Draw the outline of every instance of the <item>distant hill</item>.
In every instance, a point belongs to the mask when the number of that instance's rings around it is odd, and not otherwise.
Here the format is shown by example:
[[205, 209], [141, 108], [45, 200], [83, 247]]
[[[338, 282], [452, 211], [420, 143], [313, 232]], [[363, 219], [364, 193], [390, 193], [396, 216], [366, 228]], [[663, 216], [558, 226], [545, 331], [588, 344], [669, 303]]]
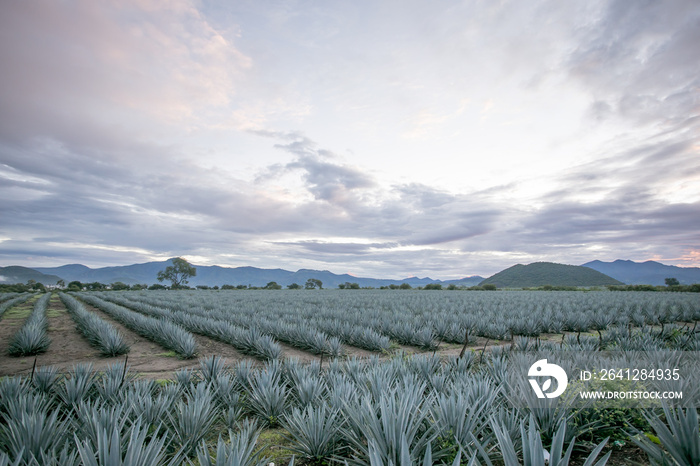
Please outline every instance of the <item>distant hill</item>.
[[[303, 286], [309, 278], [321, 279], [324, 288], [334, 288], [346, 282], [357, 283], [362, 287], [376, 287], [407, 283], [414, 287], [437, 283], [447, 286], [453, 283], [458, 286], [476, 286], [484, 277], [475, 276], [445, 281], [413, 277], [397, 280], [356, 277], [348, 274], [336, 274], [326, 270], [301, 269], [295, 272], [279, 269], [263, 269], [249, 266], [232, 268], [216, 266], [200, 266], [194, 264], [197, 270], [197, 275], [189, 279], [189, 286], [205, 285], [210, 286], [227, 284], [232, 285], [240, 285], [263, 286], [272, 281], [284, 286], [296, 283]], [[128, 284], [149, 284], [157, 283], [157, 273], [173, 263], [171, 259], [166, 261], [94, 269], [78, 264], [74, 264], [51, 268], [38, 267], [33, 270], [46, 274], [54, 274], [63, 279], [66, 284], [76, 280], [84, 283], [97, 282], [108, 284], [119, 281]]]
[[568, 265], [546, 262], [537, 262], [526, 265], [518, 264], [504, 270], [482, 281], [479, 285], [493, 284], [500, 288], [512, 288], [537, 287], [546, 285], [561, 286], [576, 286], [580, 287], [614, 285], [619, 285], [623, 283], [597, 271], [587, 267]]
[[55, 285], [61, 278], [55, 275], [49, 275], [39, 272], [34, 269], [18, 266], [10, 266], [6, 267], [0, 267], [0, 283], [5, 284], [16, 284], [20, 283], [25, 284], [30, 280], [47, 285]]
[[700, 283], [700, 268], [694, 267], [682, 267], [666, 265], [653, 261], [639, 262], [635, 262], [628, 260], [616, 260], [613, 262], [604, 262], [595, 260], [582, 265], [598, 271], [623, 282], [629, 284], [665, 285], [665, 278], [677, 278], [681, 284], [689, 284]]

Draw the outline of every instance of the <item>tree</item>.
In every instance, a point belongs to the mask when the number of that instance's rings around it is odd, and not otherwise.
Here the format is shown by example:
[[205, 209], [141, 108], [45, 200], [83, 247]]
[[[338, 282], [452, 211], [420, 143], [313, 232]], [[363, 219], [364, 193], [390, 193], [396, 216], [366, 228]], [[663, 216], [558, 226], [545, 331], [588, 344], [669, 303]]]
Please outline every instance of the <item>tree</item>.
[[265, 289], [275, 289], [273, 290], [281, 289], [282, 287], [282, 286], [273, 281], [272, 281], [268, 283], [267, 284], [264, 288]]
[[111, 284], [111, 289], [115, 291], [129, 290], [130, 286], [122, 282], [118, 281]]
[[171, 260], [173, 265], [169, 266], [163, 271], [158, 272], [157, 277], [158, 281], [162, 281], [167, 280], [171, 281], [171, 288], [175, 289], [184, 287], [188, 282], [188, 278], [196, 276], [196, 268], [190, 264], [184, 259], [178, 257]]
[[31, 279], [27, 281], [27, 287], [34, 291], [38, 291], [45, 292], [46, 290], [45, 286], [41, 283]]
[[665, 278], [665, 282], [666, 286], [676, 286], [680, 285], [680, 281], [675, 278]]
[[68, 285], [68, 291], [81, 291], [83, 288], [83, 284], [79, 281], [71, 281]]
[[308, 289], [314, 289], [317, 287], [322, 290], [322, 281], [317, 279], [311, 278], [310, 277], [305, 284], [305, 288]]
[[301, 287], [302, 286], [296, 283], [291, 283], [293, 284], [287, 285], [288, 290], [289, 289], [300, 289]]

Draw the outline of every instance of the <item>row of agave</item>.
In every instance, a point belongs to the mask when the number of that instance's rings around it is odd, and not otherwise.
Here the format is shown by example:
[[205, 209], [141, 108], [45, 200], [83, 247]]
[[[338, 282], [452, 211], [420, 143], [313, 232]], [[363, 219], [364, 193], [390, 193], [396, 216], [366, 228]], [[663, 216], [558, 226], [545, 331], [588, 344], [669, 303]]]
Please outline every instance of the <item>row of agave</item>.
[[2, 292], [4, 293], [0, 293], [0, 304], [4, 303], [4, 302], [15, 298], [21, 296], [30, 296], [33, 294], [26, 292]]
[[[173, 321], [192, 331], [227, 343], [247, 353], [267, 359], [275, 359], [281, 356], [281, 348], [276, 341], [281, 341], [316, 354], [328, 354], [336, 357], [342, 354], [342, 346], [339, 339], [328, 336], [322, 332], [301, 323], [291, 323], [283, 321], [267, 319], [261, 316], [254, 316], [250, 318], [243, 318], [227, 312], [207, 311], [196, 308], [182, 309], [169, 309], [162, 304], [156, 305], [137, 300], [129, 299], [114, 293], [102, 293], [97, 296], [110, 301], [121, 304], [146, 315], [150, 315]], [[250, 339], [250, 335], [255, 335], [255, 339]]]
[[[576, 332], [578, 341], [581, 333], [597, 331], [602, 344], [602, 332], [609, 329], [636, 328], [636, 333], [649, 333], [660, 326], [663, 334], [668, 329], [680, 329], [668, 324], [675, 321], [690, 322], [700, 320], [700, 306], [695, 295], [678, 293], [662, 300], [656, 298], [660, 293], [622, 293], [608, 292], [586, 293], [513, 292], [495, 293], [455, 293], [452, 302], [432, 301], [422, 293], [401, 292], [395, 300], [408, 306], [400, 310], [393, 301], [382, 301], [393, 292], [346, 292], [330, 291], [323, 293], [283, 292], [134, 292], [112, 293], [109, 299], [135, 306], [141, 305], [229, 321], [243, 327], [254, 327], [280, 340], [317, 353], [328, 352], [328, 341], [335, 336], [342, 343], [376, 351], [388, 350], [391, 341], [432, 350], [442, 342], [463, 343], [477, 336], [498, 340], [511, 340], [516, 336], [537, 337], [544, 333]], [[687, 333], [684, 350], [698, 347], [694, 328], [680, 328]], [[494, 296], [491, 306], [474, 311], [472, 299], [484, 306], [490, 301], [480, 296]], [[577, 305], [567, 312], [556, 299], [570, 304], [576, 302], [573, 296], [580, 300]], [[617, 308], [606, 307], [600, 299], [611, 298]], [[632, 301], [624, 304], [618, 301], [619, 295], [624, 295]], [[533, 294], [543, 301], [538, 308], [537, 301], [526, 294]], [[648, 297], [655, 306], [642, 304]], [[443, 299], [446, 293], [429, 295]], [[514, 308], [507, 307], [510, 294]], [[462, 314], [456, 303], [461, 298]], [[672, 344], [666, 342], [671, 348], [683, 348]], [[638, 342], [627, 339], [635, 347]], [[270, 300], [279, 295], [279, 302]]]
[[[426, 326], [423, 321], [413, 320], [404, 314], [400, 319], [384, 314], [381, 321], [367, 319], [368, 315], [352, 310], [345, 309], [340, 313], [336, 311], [331, 314], [324, 308], [321, 313], [314, 314], [303, 308], [293, 304], [286, 308], [283, 301], [262, 309], [258, 305], [249, 307], [225, 305], [218, 306], [199, 301], [195, 304], [191, 301], [179, 302], [168, 295], [130, 294], [138, 299], [159, 306], [173, 306], [203, 315], [209, 315], [213, 312], [223, 311], [227, 318], [241, 323], [263, 327], [277, 338], [290, 344], [318, 354], [327, 352], [338, 346], [332, 342], [333, 337], [343, 343], [372, 351], [386, 351], [391, 347], [390, 338], [400, 343], [432, 350], [436, 345], [435, 334], [430, 325]], [[324, 336], [325, 343], [315, 344], [318, 332]], [[464, 334], [461, 330], [454, 333]]]
[[[116, 364], [100, 375], [87, 366], [77, 366], [62, 378], [54, 368], [39, 368], [31, 378], [10, 377], [0, 383], [0, 464], [187, 464], [195, 459], [202, 465], [258, 465], [269, 461], [255, 445], [262, 427], [283, 427], [289, 451], [312, 462], [335, 461], [354, 465], [475, 464], [538, 465], [568, 465], [576, 448], [588, 448], [584, 465], [605, 465], [610, 453], [600, 456], [607, 441], [599, 436], [586, 445], [575, 439], [597, 429], [623, 427], [656, 464], [697, 466], [700, 456], [697, 391], [684, 398], [682, 405], [643, 403], [647, 429], [659, 442], [650, 442], [637, 425], [603, 426], [584, 422], [609, 407], [592, 406], [592, 402], [572, 396], [541, 400], [534, 395], [526, 380], [528, 365], [542, 357], [554, 358], [566, 369], [595, 364], [603, 368], [643, 360], [647, 365], [678, 364], [678, 355], [671, 352], [644, 355], [623, 353], [611, 360], [602, 355], [586, 359], [579, 350], [550, 353], [503, 350], [479, 356], [470, 352], [463, 357], [401, 356], [388, 360], [334, 360], [323, 369], [319, 365], [275, 360], [256, 370], [249, 360], [229, 366], [217, 356], [200, 361], [199, 371], [180, 370], [172, 382], [162, 384], [136, 378], [124, 365]], [[698, 370], [688, 372], [688, 389], [698, 385]], [[641, 408], [615, 405], [610, 410]], [[227, 430], [229, 442], [218, 433]]]
[[[255, 327], [281, 341], [316, 354], [328, 354], [335, 356], [342, 354], [342, 343], [373, 351], [385, 351], [390, 348], [392, 339], [399, 343], [410, 345], [425, 349], [433, 349], [437, 346], [436, 333], [430, 326], [426, 327], [422, 322], [398, 319], [394, 316], [384, 315], [381, 322], [362, 322], [359, 315], [345, 315], [341, 320], [337, 314], [332, 318], [321, 318], [296, 312], [296, 309], [278, 312], [273, 315], [269, 311], [265, 313], [252, 312], [248, 309], [207, 309], [200, 306], [184, 306], [171, 299], [167, 300], [146, 295], [128, 295], [130, 299], [120, 296], [105, 294], [110, 300], [139, 308], [139, 303], [157, 307], [175, 307], [178, 311], [203, 316], [216, 316], [242, 325]], [[454, 326], [450, 330], [459, 337], [446, 338], [442, 333], [440, 337], [445, 341], [455, 340], [462, 342], [463, 330]]]
[[[124, 292], [118, 294], [131, 300], [205, 316], [216, 314], [245, 327], [255, 321], [283, 323], [321, 332], [340, 339], [343, 343], [376, 351], [387, 349], [388, 338], [400, 343], [428, 349], [433, 348], [441, 342], [464, 343], [475, 335], [500, 340], [521, 336], [537, 336], [547, 333], [602, 331], [611, 326], [646, 328], [676, 322], [694, 322], [700, 320], [700, 304], [693, 293], [578, 292], [501, 292], [493, 293], [471, 292], [444, 293], [330, 290], [314, 292], [269, 292], [265, 291], [227, 292]], [[347, 328], [364, 330], [368, 344], [363, 343], [363, 338], [353, 338], [359, 331], [347, 332]]]
[[[126, 321], [143, 335], [171, 349], [177, 348], [180, 355], [191, 358], [195, 354], [190, 344], [194, 342], [186, 329], [230, 344], [248, 354], [265, 359], [276, 359], [282, 356], [282, 350], [276, 340], [266, 333], [262, 333], [261, 329], [281, 335], [284, 341], [296, 341], [296, 346], [310, 350], [314, 344], [325, 349], [324, 354], [339, 356], [343, 351], [338, 339], [313, 331], [313, 319], [310, 326], [311, 330], [300, 332], [299, 327], [281, 322], [275, 323], [262, 318], [254, 320], [259, 325], [248, 328], [236, 326], [225, 320], [226, 312], [222, 310], [200, 310], [190, 313], [175, 311], [137, 301], [116, 293], [105, 293], [102, 297], [128, 305], [131, 309], [115, 305], [93, 294], [80, 294], [81, 297], [116, 316], [128, 316], [131, 320]], [[590, 351], [605, 350], [642, 350], [677, 349], [695, 351], [700, 350], [700, 334], [692, 327], [667, 324], [659, 330], [651, 327], [636, 329], [611, 324], [612, 320], [609, 318], [597, 323], [598, 337], [565, 335], [559, 346], [583, 348]], [[90, 312], [74, 297], [61, 293], [61, 298], [76, 322], [78, 328], [103, 355], [112, 356], [127, 353], [129, 349], [122, 336], [112, 325]], [[22, 348], [29, 348], [30, 340], [46, 346], [45, 325], [42, 332], [37, 330], [28, 335], [24, 335]], [[528, 335], [527, 331], [515, 333], [511, 330], [512, 345], [516, 344], [513, 335]], [[163, 328], [176, 329], [167, 337], [163, 337]], [[144, 320], [150, 321], [151, 328], [137, 325]], [[406, 333], [419, 331], [406, 323]], [[38, 303], [46, 303], [50, 297], [47, 293]], [[350, 325], [335, 319], [336, 326]], [[159, 317], [154, 320], [139, 313]], [[179, 339], [183, 334], [186, 338], [183, 344]], [[42, 312], [34, 312], [32, 316], [39, 316]], [[179, 325], [167, 325], [169, 320]], [[423, 348], [432, 348], [436, 345], [427, 345]], [[466, 329], [467, 337], [472, 329]], [[285, 334], [285, 329], [294, 330]], [[33, 318], [27, 320], [28, 327]], [[153, 331], [154, 326], [161, 334]], [[24, 332], [18, 332], [16, 339]], [[206, 315], [220, 317], [214, 319]], [[317, 338], [309, 342], [308, 338]], [[30, 354], [28, 349], [23, 354]]]
[[9, 298], [5, 297], [0, 303], [0, 319], [6, 311], [12, 307], [23, 303], [29, 300], [34, 294], [28, 293], [23, 293], [19, 294], [15, 293], [8, 294], [11, 296]]
[[45, 352], [48, 348], [51, 341], [47, 334], [48, 328], [48, 324], [46, 312], [51, 295], [47, 293], [40, 297], [34, 304], [33, 310], [22, 326], [13, 336], [10, 341], [9, 350], [10, 355], [17, 356], [25, 356], [36, 355]]
[[87, 340], [91, 345], [99, 350], [101, 355], [106, 356], [116, 356], [128, 353], [130, 348], [128, 344], [124, 341], [123, 335], [111, 324], [101, 318], [93, 312], [88, 311], [80, 301], [73, 297], [64, 293], [59, 293], [60, 298], [74, 321], [77, 329]]
[[197, 352], [197, 344], [193, 335], [182, 327], [168, 320], [147, 316], [124, 307], [104, 300], [93, 294], [82, 294], [80, 299], [98, 308], [123, 325], [138, 334], [174, 352], [183, 358], [193, 358]]
[[247, 328], [233, 324], [229, 321], [214, 314], [205, 314], [168, 309], [129, 299], [124, 297], [107, 293], [98, 295], [104, 299], [127, 307], [142, 314], [174, 322], [190, 332], [208, 337], [235, 347], [243, 353], [264, 359], [276, 359], [282, 356], [282, 348], [274, 339], [255, 328]]

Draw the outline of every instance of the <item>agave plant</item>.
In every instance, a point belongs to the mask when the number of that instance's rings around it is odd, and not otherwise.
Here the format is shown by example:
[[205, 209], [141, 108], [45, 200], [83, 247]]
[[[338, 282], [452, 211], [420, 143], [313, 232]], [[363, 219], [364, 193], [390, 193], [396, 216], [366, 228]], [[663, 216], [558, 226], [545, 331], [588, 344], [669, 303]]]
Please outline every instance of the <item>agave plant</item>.
[[60, 376], [57, 368], [53, 366], [41, 366], [36, 369], [31, 379], [31, 381], [34, 387], [38, 392], [47, 394], [51, 392], [58, 380], [60, 380]]
[[341, 438], [339, 430], [343, 423], [339, 411], [329, 408], [324, 403], [317, 406], [308, 405], [303, 411], [297, 408], [293, 409], [291, 413], [286, 414], [282, 417], [281, 424], [290, 435], [286, 438], [293, 444], [288, 448], [305, 458], [319, 462], [330, 459], [333, 455], [338, 453], [337, 448]]
[[245, 359], [240, 361], [234, 365], [233, 370], [235, 378], [239, 385], [245, 389], [249, 389], [253, 378], [254, 371], [253, 366], [253, 362], [249, 359]]
[[40, 408], [35, 408], [30, 412], [25, 409], [20, 409], [17, 413], [6, 417], [5, 424], [0, 427], [0, 438], [11, 458], [22, 458], [22, 462], [38, 461], [42, 458], [42, 454], [50, 456], [58, 452], [64, 445], [68, 435], [70, 419], [59, 419], [59, 410], [50, 411], [44, 406]]
[[99, 402], [81, 402], [76, 410], [79, 426], [78, 430], [79, 438], [91, 442], [92, 445], [97, 445], [100, 436], [106, 431], [111, 435], [113, 430], [118, 431], [119, 435], [124, 435], [130, 426], [131, 405], [119, 404], [112, 406], [104, 405]]
[[326, 350], [329, 355], [333, 357], [339, 357], [343, 355], [344, 351], [341, 340], [336, 337], [329, 337], [326, 346]]
[[691, 406], [685, 409], [681, 408], [674, 409], [663, 401], [662, 406], [666, 421], [666, 424], [655, 413], [646, 413], [645, 417], [664, 448], [652, 442], [644, 435], [636, 429], [630, 434], [632, 440], [647, 453], [650, 463], [656, 465], [697, 466], [700, 462], [700, 438], [697, 406]]
[[[525, 413], [529, 412], [535, 420], [536, 424], [544, 434], [546, 438], [552, 438], [557, 428], [562, 422], [567, 423], [571, 420], [573, 415], [572, 411], [573, 403], [578, 401], [575, 397], [566, 398], [562, 397], [554, 398], [538, 398], [532, 389], [526, 384], [527, 378], [513, 375], [508, 382], [509, 389], [506, 391], [506, 395], [512, 405]], [[571, 425], [565, 440], [569, 441], [579, 432]], [[581, 429], [586, 428], [591, 426], [580, 426]]]
[[418, 355], [414, 356], [408, 360], [408, 364], [411, 368], [415, 372], [421, 376], [423, 380], [427, 380], [434, 374], [441, 372], [441, 361], [439, 356], [434, 355]]
[[288, 406], [287, 393], [287, 389], [285, 385], [281, 383], [279, 371], [267, 369], [254, 374], [250, 382], [250, 386], [247, 392], [247, 400], [250, 411], [254, 415], [265, 424], [275, 426], [279, 423], [281, 417], [287, 410]]
[[121, 399], [125, 394], [125, 388], [136, 376], [129, 372], [129, 367], [126, 361], [123, 363], [115, 363], [109, 366], [101, 378], [96, 384], [96, 388], [100, 398], [105, 401], [110, 403], [114, 403]]
[[[432, 448], [430, 444], [427, 445], [422, 459], [419, 463], [411, 451], [405, 436], [402, 436], [400, 444], [400, 455], [397, 463], [393, 459], [389, 459], [388, 463], [385, 463], [380, 450], [375, 441], [370, 440], [368, 447], [369, 453], [369, 466], [414, 466], [421, 463], [424, 466], [433, 466]], [[459, 466], [461, 463], [461, 451], [456, 454], [451, 466]], [[473, 458], [466, 466], [474, 466], [476, 464], [476, 458]], [[348, 464], [346, 460], [345, 464]]]
[[471, 351], [465, 353], [460, 357], [449, 357], [446, 362], [447, 369], [456, 375], [459, 374], [465, 374], [469, 372], [474, 362], [475, 357], [475, 353]]
[[193, 455], [198, 445], [204, 437], [208, 435], [215, 420], [215, 406], [213, 402], [213, 396], [208, 385], [200, 382], [186, 401], [180, 401], [175, 405], [173, 410], [166, 413], [169, 420], [168, 427], [173, 438], [181, 447], [183, 454], [189, 457]]
[[76, 364], [67, 378], [66, 377], [58, 392], [58, 396], [65, 405], [71, 407], [76, 407], [82, 401], [89, 399], [93, 393], [93, 389], [96, 379], [92, 364]]
[[326, 384], [321, 378], [310, 376], [307, 378], [301, 378], [294, 384], [293, 389], [294, 397], [299, 406], [304, 407], [313, 404], [323, 403], [324, 395], [327, 389]]
[[457, 443], [470, 452], [474, 451], [470, 445], [473, 435], [479, 438], [483, 438], [488, 414], [492, 409], [499, 392], [495, 390], [474, 401], [464, 392], [454, 392], [450, 394], [438, 394], [431, 408], [432, 417], [441, 437], [447, 442], [456, 439]]
[[175, 402], [175, 398], [179, 396], [179, 392], [163, 390], [155, 396], [151, 393], [138, 390], [131, 386], [124, 398], [124, 404], [128, 406], [132, 414], [135, 419], [140, 419], [144, 425], [157, 425], [166, 419], [166, 413], [170, 410]]
[[225, 359], [215, 355], [210, 356], [210, 357], [199, 360], [200, 372], [203, 380], [209, 383], [211, 383], [218, 379], [220, 376], [225, 375], [226, 368]]
[[[359, 406], [346, 405], [343, 412], [347, 420], [347, 426], [342, 429], [343, 434], [349, 444], [353, 457], [350, 464], [366, 464], [370, 457], [369, 444], [374, 443], [374, 456], [381, 459], [383, 465], [388, 463], [399, 464], [402, 453], [401, 449], [402, 441], [406, 442], [413, 460], [423, 457], [428, 446], [437, 435], [434, 425], [428, 422], [428, 411], [425, 407], [432, 401], [424, 396], [426, 387], [424, 383], [417, 383], [407, 386], [384, 390], [376, 400], [369, 395], [364, 396]], [[442, 456], [443, 452], [439, 452], [438, 458]]]
[[335, 378], [329, 378], [328, 402], [331, 407], [337, 409], [341, 409], [346, 403], [351, 404], [357, 403], [358, 390], [355, 384], [351, 380], [341, 373]]
[[[269, 463], [269, 459], [261, 456], [261, 450], [255, 451], [255, 447], [260, 433], [255, 423], [245, 423], [239, 433], [235, 434], [229, 429], [229, 442], [224, 441], [220, 435], [215, 452], [215, 457], [213, 460], [206, 442], [202, 441], [197, 450], [197, 460], [201, 466], [263, 466]], [[290, 464], [293, 465], [293, 458]]]
[[26, 392], [20, 393], [15, 397], [7, 402], [4, 406], [4, 410], [2, 413], [2, 418], [12, 418], [17, 419], [21, 418], [23, 414], [31, 414], [37, 412], [49, 413], [53, 407], [53, 399], [45, 394], [29, 390]]
[[192, 384], [197, 382], [197, 375], [194, 370], [185, 368], [175, 371], [175, 380], [179, 386], [183, 389], [191, 385]]
[[215, 399], [219, 406], [224, 409], [236, 408], [240, 407], [241, 398], [239, 392], [240, 386], [235, 378], [229, 374], [223, 374], [214, 380], [213, 387], [215, 394]]
[[[499, 445], [499, 457], [506, 466], [568, 466], [575, 443], [575, 439], [570, 442], [568, 448], [564, 449], [566, 433], [566, 423], [562, 421], [558, 426], [553, 437], [549, 450], [545, 449], [542, 443], [541, 434], [537, 427], [534, 417], [530, 416], [529, 424], [526, 431], [524, 424], [520, 425], [522, 444], [522, 463], [520, 460], [516, 444], [510, 436], [507, 430], [492, 418], [491, 427]], [[583, 466], [605, 466], [612, 452], [609, 452], [596, 462], [607, 441], [606, 438], [603, 442], [599, 443], [584, 461]], [[478, 456], [489, 466], [494, 466], [483, 445], [474, 437], [473, 439], [479, 453], [472, 458]]]
[[125, 437], [121, 435], [118, 429], [104, 429], [99, 433], [96, 444], [86, 438], [82, 440], [75, 436], [75, 440], [80, 457], [84, 466], [114, 466], [151, 465], [156, 466], [168, 464], [174, 466], [182, 462], [178, 454], [168, 462], [166, 458], [168, 440], [166, 436], [158, 437], [159, 429], [155, 431], [148, 441], [149, 431], [148, 427], [142, 427], [138, 419], [129, 431], [129, 436]]
[[27, 392], [27, 387], [28, 383], [26, 379], [18, 377], [8, 377], [4, 378], [0, 378], [0, 412], [7, 409], [9, 405], [14, 403], [20, 395]]
[[27, 319], [21, 329], [14, 334], [10, 342], [9, 350], [9, 354], [13, 356], [23, 356], [36, 355], [45, 352], [48, 348], [51, 341], [47, 334], [48, 326], [48, 322], [46, 316], [46, 311], [51, 294], [46, 292], [35, 304], [33, 311]]

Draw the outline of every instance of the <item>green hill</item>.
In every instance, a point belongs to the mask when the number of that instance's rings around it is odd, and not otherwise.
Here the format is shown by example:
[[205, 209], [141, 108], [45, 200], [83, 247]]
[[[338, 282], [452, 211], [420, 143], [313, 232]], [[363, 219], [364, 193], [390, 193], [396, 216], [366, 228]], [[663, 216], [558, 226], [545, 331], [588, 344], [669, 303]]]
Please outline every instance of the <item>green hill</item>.
[[588, 267], [568, 265], [546, 262], [536, 262], [528, 265], [518, 264], [497, 273], [481, 282], [480, 285], [493, 284], [500, 288], [513, 288], [536, 287], [547, 285], [585, 287], [594, 286], [619, 285], [623, 283]]

